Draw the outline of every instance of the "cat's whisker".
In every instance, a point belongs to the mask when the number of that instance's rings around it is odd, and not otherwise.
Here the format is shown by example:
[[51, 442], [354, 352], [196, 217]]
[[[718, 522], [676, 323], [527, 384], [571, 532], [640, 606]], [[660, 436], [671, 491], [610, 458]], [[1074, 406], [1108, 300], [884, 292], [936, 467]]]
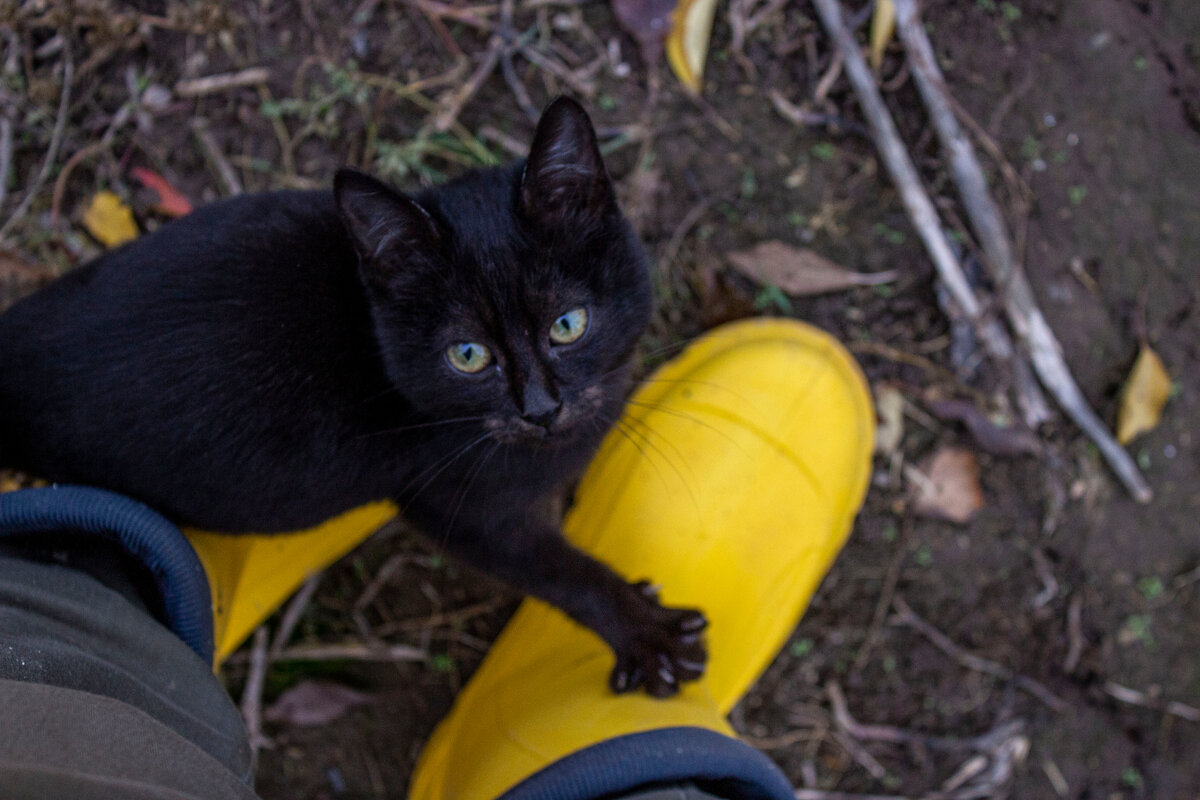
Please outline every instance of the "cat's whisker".
[[[643, 419], [639, 419], [629, 416], [622, 416], [621, 421], [627, 425], [637, 425], [640, 433], [648, 438], [652, 434], [658, 437], [662, 444], [669, 447], [693, 479], [695, 478], [687, 459], [674, 443], [660, 431]], [[681, 471], [679, 476], [683, 477]]]
[[[673, 355], [681, 350], [691, 343], [691, 340], [686, 340], [681, 342], [667, 345], [637, 354], [644, 365], [646, 360], [656, 358], [660, 356]], [[617, 367], [602, 373], [602, 377], [627, 370], [631, 366], [628, 356]]]
[[650, 464], [658, 476], [665, 490], [669, 491], [669, 487], [662, 473], [652, 459], [648, 455], [646, 451], [624, 426], [619, 420], [612, 423], [612, 429], [615, 430], [627, 439], [638, 451], [642, 456], [643, 460]]
[[440, 545], [444, 550], [454, 527], [454, 523], [471, 488], [475, 481], [482, 472], [487, 462], [502, 445], [499, 441], [494, 441], [492, 447], [477, 462], [468, 473], [459, 489], [456, 493], [452, 512], [444, 526], [444, 530], [440, 539]]
[[647, 350], [638, 354], [642, 361], [666, 355], [672, 355], [680, 351], [692, 342], [690, 338], [686, 340], [661, 346]]
[[[627, 426], [631, 431], [635, 431], [642, 437], [644, 441], [663, 457], [679, 477], [690, 498], [694, 509], [699, 513], [699, 502], [691, 486], [697, 481], [695, 475], [691, 470], [687, 460], [682, 453], [667, 437], [643, 420], [639, 420], [631, 417], [624, 416], [615, 423]], [[650, 434], [657, 435], [663, 444], [671, 448], [678, 457], [690, 476], [690, 481], [683, 473], [650, 438]]]
[[[400, 493], [407, 503], [411, 503], [419, 495], [440, 475], [470, 450], [483, 441], [490, 438], [491, 433], [484, 433], [446, 456], [444, 456], [409, 482]], [[419, 480], [436, 468], [433, 474], [429, 476], [421, 486], [415, 490], [410, 497], [407, 493], [409, 488]]]
[[[685, 384], [714, 389], [726, 392], [739, 401], [746, 403], [750, 402], [745, 396], [728, 386], [714, 382], [690, 379], [644, 378], [634, 382], [635, 388], [644, 384], [662, 383], [667, 384]], [[610, 377], [602, 377], [599, 382], [606, 383], [610, 381]], [[613, 379], [620, 376], [612, 376]]]
[[626, 401], [627, 405], [642, 408], [680, 418], [691, 422], [712, 431], [734, 446], [744, 455], [749, 456], [741, 444], [719, 428], [693, 415], [659, 403], [647, 403], [630, 399]]
[[638, 448], [644, 459], [654, 467], [663, 483], [665, 489], [669, 489], [667, 482], [655, 463], [644, 449], [640, 447], [630, 434], [635, 432], [646, 445], [655, 451], [661, 458], [675, 473], [686, 486], [688, 482], [683, 473], [671, 458], [642, 430], [630, 424], [633, 420], [624, 417], [608, 420], [614, 429], [618, 430]]
[[364, 434], [355, 438], [368, 438], [382, 435], [395, 434], [415, 430], [454, 424], [482, 421], [488, 418], [484, 415], [469, 416], [453, 418], [391, 428]]

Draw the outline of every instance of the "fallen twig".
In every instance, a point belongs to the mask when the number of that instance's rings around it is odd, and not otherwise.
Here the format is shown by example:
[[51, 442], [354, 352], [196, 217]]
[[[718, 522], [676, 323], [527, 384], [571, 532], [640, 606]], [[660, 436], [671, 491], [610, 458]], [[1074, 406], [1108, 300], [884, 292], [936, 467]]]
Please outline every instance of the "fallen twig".
[[893, 607], [897, 613], [897, 621], [912, 628], [921, 634], [940, 650], [963, 666], [974, 671], [990, 675], [1004, 681], [1010, 681], [1017, 687], [1030, 694], [1053, 710], [1061, 712], [1067, 708], [1066, 702], [1052, 693], [1044, 686], [1035, 680], [1018, 674], [1008, 667], [968, 652], [961, 648], [935, 627], [915, 613], [902, 597], [898, 595], [893, 598]]
[[427, 660], [429, 655], [424, 649], [407, 645], [384, 645], [376, 646], [360, 643], [347, 643], [293, 647], [282, 650], [275, 660], [280, 662], [295, 661], [322, 661], [339, 660], [389, 662], [422, 662]]
[[915, 800], [907, 796], [893, 795], [859, 794], [835, 791], [827, 791], [812, 789], [796, 789], [795, 794], [796, 800]]
[[287, 606], [276, 631], [268, 653], [268, 658], [272, 661], [277, 659], [290, 639], [293, 632], [304, 612], [307, 608], [320, 582], [323, 572], [319, 572], [309, 578], [305, 583], [295, 594]]
[[[1145, 503], [1154, 495], [1133, 461], [1091, 409], [1067, 367], [1059, 344], [1038, 306], [1023, 270], [1015, 260], [1008, 232], [988, 189], [986, 178], [968, 139], [958, 123], [930, 42], [918, 17], [915, 0], [896, 0], [898, 32], [905, 45], [916, 82], [955, 177], [962, 201], [991, 268], [1010, 323], [1017, 336], [1029, 349], [1029, 355], [1041, 381], [1076, 424], [1094, 441], [1135, 500]], [[823, 5], [834, 0], [819, 0]]]
[[385, 636], [398, 632], [415, 631], [430, 628], [460, 624], [475, 617], [489, 613], [500, 608], [512, 599], [506, 595], [498, 595], [490, 599], [454, 610], [435, 613], [425, 617], [403, 619], [381, 625], [376, 631], [377, 636]]
[[248, 87], [266, 83], [270, 76], [269, 71], [263, 67], [252, 67], [235, 72], [217, 74], [199, 78], [179, 81], [174, 88], [175, 94], [184, 98], [191, 98], [200, 97], [233, 89]]
[[262, 734], [261, 724], [262, 714], [262, 697], [266, 673], [269, 665], [268, 648], [268, 633], [265, 626], [260, 626], [254, 632], [249, 668], [241, 699], [240, 708], [246, 728], [252, 761], [251, 768], [252, 773], [257, 760], [258, 749], [269, 744], [269, 740]]
[[1118, 701], [1151, 709], [1173, 716], [1193, 722], [1200, 722], [1200, 708], [1193, 707], [1176, 701], [1168, 701], [1128, 687], [1109, 681], [1104, 684], [1104, 691]]
[[826, 690], [830, 700], [834, 720], [838, 728], [856, 739], [867, 741], [880, 741], [895, 744], [913, 744], [928, 748], [947, 752], [984, 751], [993, 749], [1001, 742], [1025, 731], [1025, 720], [1017, 719], [1001, 723], [980, 735], [966, 738], [960, 738], [925, 734], [892, 726], [860, 723], [850, 714], [845, 696], [839, 684], [833, 680], [826, 684]]
[[432, 130], [438, 133], [444, 133], [453, 126], [466, 103], [470, 100], [496, 68], [508, 45], [502, 36], [497, 34], [492, 36], [482, 60], [467, 81], [449, 93], [441, 108], [432, 121]]
[[514, 0], [501, 0], [500, 28], [499, 32], [508, 44], [503, 52], [501, 60], [501, 69], [503, 76], [519, 106], [530, 121], [536, 123], [540, 115], [527, 90], [517, 74], [513, 59], [515, 32], [513, 26]]
[[1074, 673], [1079, 664], [1085, 643], [1082, 628], [1082, 609], [1083, 601], [1081, 595], [1076, 593], [1071, 599], [1068, 605], [1067, 630], [1069, 644], [1068, 651], [1063, 663], [1063, 671], [1068, 674]]
[[71, 48], [68, 43], [64, 49], [64, 69], [58, 111], [50, 142], [40, 171], [15, 211], [0, 227], [0, 240], [8, 232], [15, 223], [26, 215], [52, 170], [61, 144], [70, 109], [71, 92], [74, 75], [74, 62]]
[[1, 211], [7, 196], [7, 189], [9, 174], [11, 168], [13, 152], [12, 123], [8, 116], [4, 116], [0, 121], [0, 209]]
[[903, 524], [903, 532], [895, 546], [895, 552], [885, 574], [879, 597], [870, 626], [862, 644], [857, 653], [850, 671], [852, 677], [859, 675], [866, 665], [870, 655], [878, 640], [894, 595], [903, 564], [908, 555], [908, 537], [910, 523], [906, 517]]
[[210, 166], [217, 174], [227, 196], [236, 196], [243, 193], [243, 187], [232, 166], [221, 150], [210, 128], [207, 120], [203, 118], [197, 118], [192, 121], [191, 127], [204, 155]]
[[985, 314], [947, 240], [934, 205], [921, 185], [920, 179], [878, 90], [874, 77], [844, 20], [838, 0], [813, 0], [826, 29], [842, 55], [847, 76], [855, 91], [881, 157], [898, 191], [910, 219], [922, 240], [940, 277], [963, 315], [969, 320], [989, 353], [1002, 363], [1011, 363], [1015, 355], [1011, 340], [999, 322]]

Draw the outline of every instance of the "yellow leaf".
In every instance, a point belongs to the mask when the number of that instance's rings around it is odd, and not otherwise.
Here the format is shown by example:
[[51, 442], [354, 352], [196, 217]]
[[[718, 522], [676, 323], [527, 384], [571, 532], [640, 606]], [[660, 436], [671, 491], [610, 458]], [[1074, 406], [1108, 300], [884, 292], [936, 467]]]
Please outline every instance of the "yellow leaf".
[[693, 93], [699, 93], [711, 35], [716, 0], [680, 0], [672, 14], [671, 29], [666, 40], [666, 50], [669, 64], [681, 82]]
[[871, 48], [870, 61], [873, 69], [878, 71], [881, 65], [884, 51], [894, 35], [896, 23], [896, 14], [893, 0], [876, 0], [870, 34], [870, 44]]
[[1148, 345], [1143, 345], [1123, 390], [1117, 425], [1117, 439], [1122, 444], [1126, 444], [1141, 433], [1151, 430], [1159, 423], [1162, 409], [1168, 398], [1171, 387], [1171, 379], [1157, 354]]
[[92, 235], [107, 247], [112, 248], [136, 238], [139, 232], [131, 211], [117, 195], [108, 191], [100, 191], [92, 199], [83, 216], [83, 224]]

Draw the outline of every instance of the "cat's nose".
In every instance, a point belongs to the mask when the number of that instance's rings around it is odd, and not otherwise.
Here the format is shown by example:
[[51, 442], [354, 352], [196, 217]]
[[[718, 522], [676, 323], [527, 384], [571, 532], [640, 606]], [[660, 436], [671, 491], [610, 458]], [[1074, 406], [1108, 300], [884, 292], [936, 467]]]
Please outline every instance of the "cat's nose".
[[521, 417], [528, 422], [544, 427], [548, 427], [556, 417], [561, 407], [561, 402], [549, 394], [539, 383], [532, 383], [525, 388]]

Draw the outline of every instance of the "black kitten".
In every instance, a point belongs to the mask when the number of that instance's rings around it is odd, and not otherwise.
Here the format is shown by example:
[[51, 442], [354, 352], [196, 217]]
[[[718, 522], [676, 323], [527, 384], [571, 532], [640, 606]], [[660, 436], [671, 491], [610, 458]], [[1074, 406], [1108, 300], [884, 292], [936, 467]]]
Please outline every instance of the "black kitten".
[[103, 486], [138, 498], [182, 523], [222, 531], [280, 531], [308, 527], [366, 501], [388, 498], [452, 553], [557, 606], [604, 638], [618, 656], [611, 686], [667, 695], [703, 671], [700, 612], [661, 607], [645, 584], [632, 585], [565, 542], [557, 528], [535, 518], [536, 501], [579, 474], [622, 407], [631, 351], [647, 321], [651, 303], [645, 253], [619, 210], [587, 114], [575, 102], [561, 98], [545, 110], [527, 161], [477, 172], [410, 198], [359, 172], [339, 171], [332, 192], [286, 192], [242, 197], [203, 208], [77, 270], [0, 316], [0, 460], [53, 480]]

